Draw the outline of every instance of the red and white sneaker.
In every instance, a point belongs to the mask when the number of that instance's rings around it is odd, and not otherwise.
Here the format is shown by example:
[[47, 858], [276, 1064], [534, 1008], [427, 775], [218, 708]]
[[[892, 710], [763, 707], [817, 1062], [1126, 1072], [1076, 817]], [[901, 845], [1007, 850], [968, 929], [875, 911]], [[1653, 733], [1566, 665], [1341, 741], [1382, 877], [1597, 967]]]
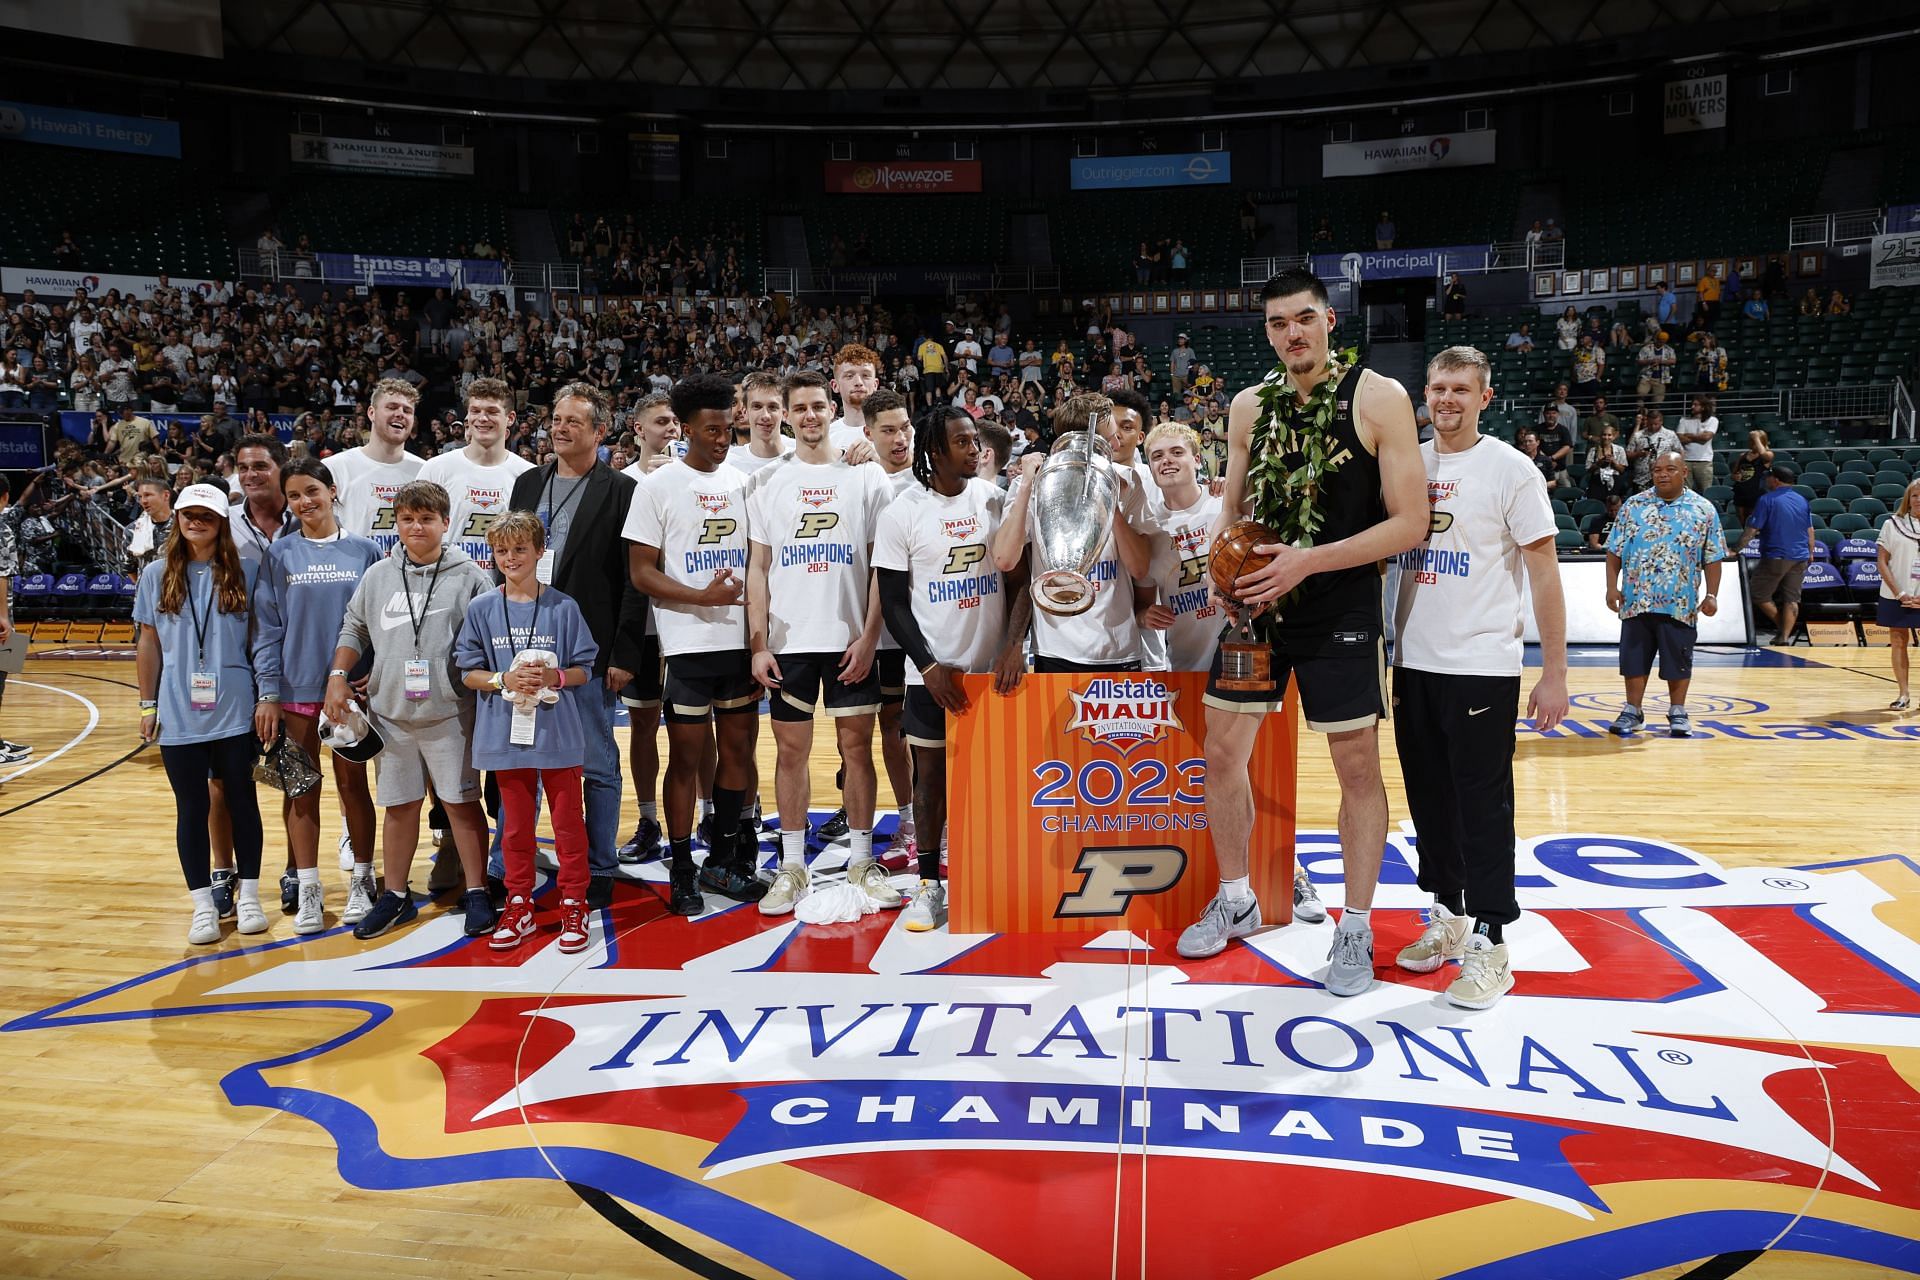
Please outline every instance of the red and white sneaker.
[[568, 899], [562, 902], [562, 922], [559, 940], [559, 950], [564, 953], [577, 953], [586, 949], [589, 942], [589, 929], [587, 920], [589, 909], [585, 901]]
[[490, 946], [493, 950], [504, 951], [516, 948], [536, 931], [533, 908], [525, 896], [515, 895], [510, 900], [502, 912], [495, 930], [491, 935]]

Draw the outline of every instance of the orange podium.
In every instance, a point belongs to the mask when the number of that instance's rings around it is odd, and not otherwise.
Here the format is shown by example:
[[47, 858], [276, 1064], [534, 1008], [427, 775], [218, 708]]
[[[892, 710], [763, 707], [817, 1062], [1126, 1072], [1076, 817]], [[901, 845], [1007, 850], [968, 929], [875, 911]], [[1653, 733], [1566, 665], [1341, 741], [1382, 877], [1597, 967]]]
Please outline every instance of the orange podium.
[[[1085, 932], [1091, 929], [1182, 929], [1196, 918], [1219, 887], [1205, 811], [1205, 672], [1029, 675], [1010, 698], [993, 693], [991, 676], [965, 676], [970, 711], [948, 719], [949, 926], [954, 932], [1033, 933]], [[1250, 849], [1252, 886], [1274, 924], [1291, 920], [1298, 716], [1290, 691], [1284, 713], [1265, 717], [1251, 762], [1255, 817]]]

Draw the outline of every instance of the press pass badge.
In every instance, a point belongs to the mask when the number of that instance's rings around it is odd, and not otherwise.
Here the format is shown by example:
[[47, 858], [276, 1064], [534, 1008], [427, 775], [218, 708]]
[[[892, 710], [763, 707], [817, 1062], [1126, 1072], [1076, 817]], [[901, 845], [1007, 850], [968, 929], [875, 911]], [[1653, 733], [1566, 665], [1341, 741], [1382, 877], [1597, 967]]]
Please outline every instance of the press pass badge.
[[536, 564], [535, 573], [536, 581], [542, 585], [552, 585], [555, 558], [553, 550], [550, 548], [543, 551]]
[[510, 744], [520, 746], [530, 746], [534, 744], [537, 712], [535, 706], [531, 700], [514, 704], [510, 729]]
[[190, 703], [194, 709], [202, 711], [213, 711], [217, 702], [217, 678], [215, 673], [210, 671], [196, 671], [190, 674]]
[[406, 661], [404, 672], [404, 695], [407, 700], [418, 701], [430, 698], [431, 688], [428, 662], [423, 659], [411, 659]]

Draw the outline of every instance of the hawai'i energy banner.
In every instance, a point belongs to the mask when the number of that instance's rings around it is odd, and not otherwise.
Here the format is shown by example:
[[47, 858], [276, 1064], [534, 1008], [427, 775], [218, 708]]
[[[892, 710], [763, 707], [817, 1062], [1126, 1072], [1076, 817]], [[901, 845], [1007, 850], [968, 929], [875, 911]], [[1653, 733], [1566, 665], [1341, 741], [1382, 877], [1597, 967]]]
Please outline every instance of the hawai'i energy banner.
[[[1011, 698], [993, 693], [991, 676], [965, 677], [970, 711], [948, 719], [950, 927], [956, 932], [1044, 933], [1096, 928], [1179, 929], [1195, 920], [1219, 885], [1205, 813], [1205, 673], [1029, 675]], [[1269, 925], [1290, 921], [1298, 729], [1290, 691], [1285, 714], [1264, 718], [1251, 764], [1255, 802], [1251, 880]]]

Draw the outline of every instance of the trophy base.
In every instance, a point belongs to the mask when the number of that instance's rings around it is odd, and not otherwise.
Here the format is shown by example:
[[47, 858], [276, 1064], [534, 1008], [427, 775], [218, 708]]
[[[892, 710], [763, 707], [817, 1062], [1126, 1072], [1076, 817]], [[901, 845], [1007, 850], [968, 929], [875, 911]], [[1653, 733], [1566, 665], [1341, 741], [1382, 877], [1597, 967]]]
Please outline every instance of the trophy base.
[[1036, 606], [1055, 616], [1067, 617], [1080, 615], [1092, 607], [1096, 597], [1096, 586], [1085, 576], [1070, 570], [1051, 570], [1034, 578], [1031, 589]]
[[1230, 643], [1221, 644], [1221, 670], [1214, 683], [1222, 690], [1236, 692], [1269, 693], [1277, 688], [1271, 672], [1272, 651], [1267, 645], [1256, 643]]

